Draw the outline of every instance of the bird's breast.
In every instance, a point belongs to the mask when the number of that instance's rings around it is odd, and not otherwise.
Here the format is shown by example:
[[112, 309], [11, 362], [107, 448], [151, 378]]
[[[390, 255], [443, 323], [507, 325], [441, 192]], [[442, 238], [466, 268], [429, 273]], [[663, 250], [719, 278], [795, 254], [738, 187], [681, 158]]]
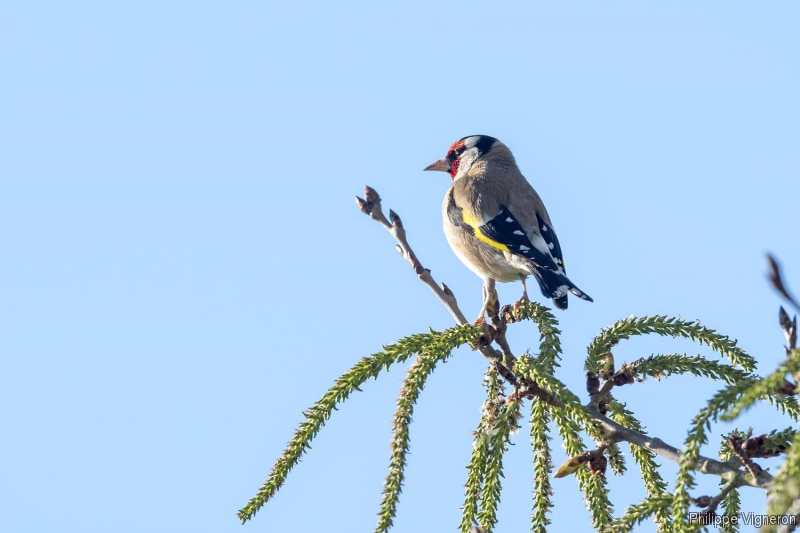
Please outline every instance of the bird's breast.
[[450, 246], [455, 254], [470, 270], [483, 279], [490, 278], [502, 282], [519, 281], [519, 274], [530, 274], [527, 270], [514, 259], [508, 252], [504, 252], [478, 239], [468, 226], [453, 223], [446, 210], [443, 214], [444, 233]]

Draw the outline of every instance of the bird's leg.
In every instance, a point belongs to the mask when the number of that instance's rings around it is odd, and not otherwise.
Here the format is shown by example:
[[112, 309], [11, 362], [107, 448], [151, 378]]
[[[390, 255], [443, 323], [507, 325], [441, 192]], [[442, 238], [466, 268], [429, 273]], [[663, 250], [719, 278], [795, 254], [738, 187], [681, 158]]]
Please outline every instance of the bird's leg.
[[519, 276], [523, 286], [523, 294], [521, 298], [514, 304], [513, 317], [518, 320], [518, 310], [523, 302], [530, 302], [527, 291], [526, 282], [527, 275], [523, 274], [519, 274]]
[[491, 290], [489, 297], [487, 309], [486, 309], [492, 325], [495, 331], [495, 339], [504, 356], [504, 364], [508, 364], [508, 356], [513, 357], [505, 335], [507, 327], [507, 322], [500, 317], [500, 310], [499, 297], [494, 287], [494, 279], [489, 287]]
[[479, 316], [472, 325], [478, 326], [484, 324], [485, 320], [484, 316], [489, 309], [491, 304], [491, 295], [494, 294], [496, 298], [495, 283], [494, 279], [486, 278], [482, 287], [483, 304]]
[[528, 302], [530, 301], [527, 293], [526, 282], [527, 275], [521, 274], [519, 274], [519, 276], [523, 286], [523, 294], [519, 302]]
[[495, 280], [488, 278], [484, 280], [483, 291], [483, 303], [479, 317], [473, 324], [475, 326], [480, 326], [484, 332], [477, 340], [478, 344], [484, 346], [490, 345], [492, 341], [496, 339], [498, 333], [496, 328], [486, 323], [484, 315], [488, 312], [494, 323], [492, 315], [497, 314], [493, 310], [497, 308], [498, 304], [498, 298], [495, 289]]
[[[499, 298], [495, 288], [495, 281], [490, 278], [484, 286], [485, 296], [484, 307], [484, 311], [489, 317], [493, 324], [495, 323], [495, 319], [499, 319]], [[483, 319], [483, 313], [481, 317]]]

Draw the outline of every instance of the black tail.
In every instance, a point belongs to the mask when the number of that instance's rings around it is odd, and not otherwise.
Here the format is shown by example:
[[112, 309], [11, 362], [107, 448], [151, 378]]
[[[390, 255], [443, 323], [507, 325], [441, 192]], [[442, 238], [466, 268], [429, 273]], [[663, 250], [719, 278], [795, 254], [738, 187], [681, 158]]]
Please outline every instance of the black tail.
[[532, 274], [539, 284], [542, 294], [548, 298], [552, 298], [555, 306], [559, 309], [565, 310], [568, 306], [568, 300], [567, 295], [570, 293], [586, 301], [594, 301], [591, 297], [584, 293], [562, 273], [552, 271], [540, 268], [534, 267]]

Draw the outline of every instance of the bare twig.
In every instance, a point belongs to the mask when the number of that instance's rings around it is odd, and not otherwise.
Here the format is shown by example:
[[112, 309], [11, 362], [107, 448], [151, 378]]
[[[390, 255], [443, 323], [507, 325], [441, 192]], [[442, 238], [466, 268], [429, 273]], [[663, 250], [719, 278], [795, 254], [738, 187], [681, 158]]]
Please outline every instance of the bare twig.
[[[654, 438], [632, 429], [627, 428], [601, 415], [598, 408], [590, 403], [585, 406], [600, 424], [610, 442], [627, 442], [647, 449], [665, 458], [677, 463], [681, 462], [683, 455], [682, 451], [658, 438]], [[738, 469], [739, 462], [724, 462], [702, 456], [698, 456], [695, 469], [702, 473], [717, 475], [727, 480], [742, 477], [743, 484], [761, 488], [767, 488], [773, 477], [766, 471], [760, 471], [751, 479]]]
[[726, 483], [726, 484], [721, 490], [719, 494], [712, 498], [708, 509], [715, 510], [728, 494], [733, 490], [743, 485], [741, 478], [734, 478]]
[[788, 346], [785, 347], [787, 356], [797, 347], [797, 318], [796, 314], [791, 320], [782, 306], [779, 309], [779, 323], [783, 331], [787, 341]]
[[761, 468], [753, 462], [742, 446], [743, 440], [739, 439], [732, 435], [729, 440], [729, 444], [730, 448], [745, 468], [752, 478], [756, 478]]
[[598, 388], [596, 392], [590, 393], [590, 399], [589, 404], [598, 409], [601, 414], [605, 417], [605, 407], [612, 398], [610, 392], [615, 385], [615, 381], [608, 379], [602, 383], [602, 385]]
[[776, 290], [797, 309], [800, 310], [800, 305], [792, 296], [783, 282], [779, 264], [773, 256], [768, 254], [767, 258], [769, 269], [768, 275], [771, 283]]
[[431, 275], [430, 270], [423, 267], [408, 243], [406, 237], [406, 233], [400, 218], [394, 211], [390, 210], [390, 221], [386, 219], [381, 207], [381, 198], [375, 190], [367, 186], [365, 190], [365, 198], [355, 197], [360, 210], [385, 227], [398, 243], [397, 249], [401, 256], [409, 262], [420, 280], [428, 286], [446, 307], [458, 324], [466, 324], [467, 320], [459, 308], [455, 297], [450, 289], [444, 283], [440, 288], [436, 283]]
[[[440, 287], [433, 278], [429, 269], [424, 268], [408, 243], [405, 230], [400, 218], [394, 211], [390, 210], [390, 220], [386, 219], [381, 207], [381, 199], [378, 193], [369, 186], [365, 186], [365, 198], [356, 197], [356, 202], [362, 212], [381, 224], [394, 237], [398, 244], [397, 247], [399, 254], [409, 262], [420, 280], [428, 286], [445, 306], [459, 325], [468, 324], [468, 321], [458, 306], [457, 301], [452, 291], [443, 283]], [[510, 369], [513, 365], [515, 358], [510, 352], [502, 354], [490, 346], [477, 343], [476, 349], [488, 360], [493, 364], [499, 375], [513, 386], [518, 386], [516, 378]]]

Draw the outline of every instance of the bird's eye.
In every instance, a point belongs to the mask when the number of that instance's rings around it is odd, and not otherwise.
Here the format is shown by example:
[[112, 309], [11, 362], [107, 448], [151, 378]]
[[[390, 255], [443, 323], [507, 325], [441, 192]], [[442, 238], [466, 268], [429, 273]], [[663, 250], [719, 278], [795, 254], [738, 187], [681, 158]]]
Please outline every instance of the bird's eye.
[[466, 149], [465, 145], [463, 141], [458, 141], [451, 146], [448, 152], [448, 157], [451, 159], [457, 159], [462, 156]]
[[453, 159], [457, 159], [458, 158], [464, 153], [465, 149], [463, 146], [456, 148], [452, 150], [450, 154]]

